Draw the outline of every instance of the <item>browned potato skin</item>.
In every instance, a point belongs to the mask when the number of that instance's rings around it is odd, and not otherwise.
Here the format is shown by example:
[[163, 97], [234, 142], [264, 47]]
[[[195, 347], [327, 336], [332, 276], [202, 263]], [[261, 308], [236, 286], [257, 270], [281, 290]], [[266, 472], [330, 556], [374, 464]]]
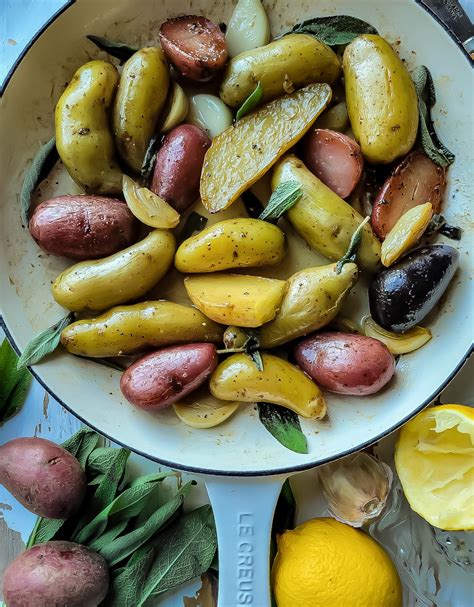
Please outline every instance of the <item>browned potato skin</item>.
[[362, 396], [373, 394], [383, 388], [391, 379], [395, 370], [395, 359], [383, 342], [361, 335], [332, 332], [326, 332], [311, 336], [298, 344], [295, 349], [295, 357], [300, 368], [322, 387], [334, 393]]
[[97, 607], [106, 596], [109, 584], [108, 566], [104, 558], [85, 546], [66, 541], [51, 541], [46, 543], [36, 545], [25, 551], [10, 564], [4, 573], [3, 584], [4, 599], [8, 607]]
[[132, 244], [138, 236], [138, 223], [124, 202], [118, 199], [91, 195], [64, 195], [44, 201], [34, 209], [29, 224], [30, 233], [39, 246], [50, 254], [76, 260], [85, 260], [94, 259], [110, 255]]
[[217, 366], [217, 355], [215, 346], [207, 343], [196, 343], [162, 349], [142, 357], [127, 369], [122, 376], [120, 384], [121, 390], [127, 400], [137, 407], [146, 411], [157, 411], [165, 408], [188, 394], [201, 385]]
[[175, 128], [166, 135], [164, 142], [157, 155], [151, 187], [152, 191], [163, 198], [180, 213], [184, 211], [195, 201], [199, 194], [199, 185], [205, 153], [211, 144], [209, 137], [199, 128], [190, 124], [184, 124]]
[[66, 518], [78, 510], [84, 498], [86, 489], [86, 480], [85, 475], [77, 459], [62, 447], [46, 439], [32, 437], [14, 439], [0, 446], [0, 481], [11, 494], [30, 511], [45, 518], [60, 519]]
[[193, 81], [202, 82], [208, 81], [224, 68], [227, 58], [227, 45], [225, 37], [219, 27], [207, 18], [200, 16], [183, 16], [168, 20], [161, 25], [159, 37], [162, 48], [169, 60], [177, 70], [182, 75]]

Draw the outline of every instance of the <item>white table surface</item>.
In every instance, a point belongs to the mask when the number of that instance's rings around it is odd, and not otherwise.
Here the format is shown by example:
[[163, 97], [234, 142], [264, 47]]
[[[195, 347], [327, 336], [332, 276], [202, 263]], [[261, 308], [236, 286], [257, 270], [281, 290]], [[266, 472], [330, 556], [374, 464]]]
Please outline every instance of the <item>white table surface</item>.
[[[400, 570], [404, 582], [406, 607], [422, 606], [447, 607], [469, 607], [474, 604], [474, 588], [471, 576], [460, 568], [440, 561], [439, 547], [432, 539], [431, 529], [404, 504], [409, 513], [404, 525], [400, 525], [400, 538], [394, 530], [385, 531], [377, 538], [389, 549], [403, 542], [403, 533], [407, 542], [416, 546], [417, 540], [423, 544], [423, 549], [410, 557], [419, 560], [419, 577], [415, 584]], [[19, 436], [39, 436], [59, 442], [64, 441], [80, 427], [78, 420], [47, 395], [42, 387], [33, 380], [25, 405], [19, 415], [0, 428], [0, 444]], [[64, 4], [64, 0], [0, 0], [0, 25], [2, 32], [0, 51], [0, 84], [26, 44], [44, 21]], [[5, 567], [22, 550], [34, 523], [34, 516], [19, 504], [4, 488], [0, 486], [0, 580]], [[312, 470], [293, 477], [292, 486], [298, 501], [297, 521], [302, 521], [315, 516], [324, 514], [325, 506], [318, 489], [316, 472]], [[474, 371], [474, 362], [472, 358], [442, 395], [442, 402], [456, 402], [474, 405], [474, 398], [472, 390], [472, 375]], [[163, 607], [181, 607], [185, 596], [193, 597], [200, 586], [199, 579], [181, 588], [177, 592], [165, 594], [156, 604]], [[133, 456], [130, 461], [142, 474], [151, 470], [157, 465], [138, 456]], [[381, 443], [379, 449], [389, 460], [395, 438], [393, 435]], [[191, 505], [197, 505], [208, 500], [204, 489], [201, 485], [195, 491]], [[461, 3], [472, 16], [474, 12], [473, 0], [465, 0]], [[437, 592], [431, 586], [436, 576], [443, 587]], [[458, 541], [463, 539], [462, 534], [457, 534]], [[465, 536], [467, 542], [473, 538]]]

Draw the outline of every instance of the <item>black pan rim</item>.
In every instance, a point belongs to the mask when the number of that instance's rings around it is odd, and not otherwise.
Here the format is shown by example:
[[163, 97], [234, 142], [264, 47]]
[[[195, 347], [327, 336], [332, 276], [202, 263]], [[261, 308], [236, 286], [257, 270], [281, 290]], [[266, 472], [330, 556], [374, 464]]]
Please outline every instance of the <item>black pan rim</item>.
[[[371, 446], [397, 430], [430, 404], [447, 386], [453, 379], [469, 358], [473, 351], [473, 346], [471, 345], [455, 368], [440, 386], [418, 407], [408, 415], [388, 429], [375, 437], [336, 455], [327, 457], [317, 462], [309, 462], [299, 465], [261, 471], [221, 470], [209, 469], [179, 464], [147, 454], [101, 431], [77, 413], [52, 391], [33, 368], [29, 368], [30, 372], [49, 395], [81, 422], [115, 443], [147, 459], [169, 468], [181, 470], [195, 474], [223, 477], [253, 477], [287, 475], [311, 469], [350, 455]], [[0, 97], [3, 95], [16, 70], [35, 43], [50, 26], [68, 9], [75, 4], [76, 0], [69, 0], [49, 18], [30, 40], [12, 66], [0, 87]], [[434, 19], [438, 22], [453, 40], [466, 58], [471, 63], [470, 57], [460, 41], [446, 24], [440, 20], [434, 12], [421, 0], [413, 0], [416, 4], [422, 8]], [[0, 324], [13, 348], [20, 355], [20, 351], [11, 334], [4, 319], [0, 315]]]

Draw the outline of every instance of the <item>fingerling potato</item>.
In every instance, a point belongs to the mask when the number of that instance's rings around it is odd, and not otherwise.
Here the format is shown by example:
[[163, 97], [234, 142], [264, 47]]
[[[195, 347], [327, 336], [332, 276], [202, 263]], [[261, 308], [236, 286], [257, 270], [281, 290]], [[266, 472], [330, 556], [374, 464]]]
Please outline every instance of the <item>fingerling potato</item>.
[[148, 145], [155, 132], [161, 112], [166, 101], [169, 83], [169, 69], [163, 52], [160, 48], [152, 47], [147, 47], [139, 50], [128, 59], [124, 65], [114, 103], [113, 114], [113, 127], [115, 139], [120, 156], [133, 171], [140, 172]]
[[31, 547], [15, 559], [5, 570], [3, 581], [3, 595], [8, 607], [49, 607], [58, 606], [77, 607], [97, 607], [105, 598], [109, 585], [109, 576], [107, 563], [103, 557], [85, 546], [67, 541], [51, 541]]
[[182, 124], [169, 132], [166, 136], [162, 146], [157, 154], [151, 186], [153, 192], [164, 199], [180, 213], [184, 211], [195, 201], [199, 194], [199, 186], [202, 168], [206, 152], [212, 143], [206, 133], [196, 126], [189, 124]]
[[117, 70], [112, 64], [101, 60], [94, 60], [83, 65], [76, 72], [56, 105], [55, 114], [56, 148], [63, 163], [72, 178], [86, 193], [109, 194], [121, 193], [122, 173], [117, 162], [112, 134], [109, 127], [109, 114], [119, 78]]
[[126, 205], [120, 199], [88, 195], [64, 195], [44, 201], [34, 209], [29, 222], [29, 229], [32, 236], [41, 248], [51, 254], [77, 260], [89, 260], [110, 255], [132, 244], [136, 239], [138, 232], [138, 223]]
[[0, 446], [0, 483], [26, 508], [39, 516], [54, 519], [65, 519], [78, 510], [85, 496], [86, 488], [86, 477], [77, 459], [64, 448], [46, 439], [33, 437], [13, 439]]
[[205, 82], [213, 78], [218, 72], [224, 68], [227, 58], [227, 44], [224, 36], [219, 27], [207, 18], [200, 16], [182, 16], [177, 18], [170, 19], [161, 25], [159, 35], [161, 45], [167, 57], [179, 73], [191, 80], [199, 82]]
[[121, 391], [127, 400], [137, 407], [146, 411], [157, 411], [165, 408], [188, 394], [201, 385], [217, 366], [217, 355], [215, 346], [208, 343], [194, 343], [162, 349], [142, 357], [129, 367], [122, 376], [120, 384]]
[[302, 341], [295, 349], [295, 357], [299, 367], [320, 385], [334, 393], [362, 396], [373, 394], [379, 391], [390, 381], [395, 371], [395, 361], [393, 356], [385, 345], [379, 341], [366, 336], [333, 332], [327, 332], [314, 335]]
[[60, 304], [72, 311], [92, 310], [96, 311], [108, 309], [115, 305], [136, 299], [149, 291], [164, 275], [172, 263], [175, 251], [175, 238], [169, 230], [152, 230], [147, 237], [135, 244], [111, 256], [95, 261], [83, 261], [63, 271], [54, 282], [52, 286], [53, 297]]

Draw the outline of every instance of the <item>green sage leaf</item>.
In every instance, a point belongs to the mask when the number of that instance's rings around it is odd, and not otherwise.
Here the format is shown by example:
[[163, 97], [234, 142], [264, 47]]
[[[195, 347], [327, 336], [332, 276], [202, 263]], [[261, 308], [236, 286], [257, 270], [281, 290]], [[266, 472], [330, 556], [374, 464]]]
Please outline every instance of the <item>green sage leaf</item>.
[[87, 542], [87, 546], [93, 550], [98, 552], [105, 548], [118, 537], [122, 534], [129, 524], [129, 520], [125, 519], [112, 526], [108, 528], [98, 537], [91, 541]]
[[100, 440], [100, 435], [94, 431], [88, 428], [82, 428], [71, 437], [62, 443], [62, 446], [73, 455], [74, 455], [84, 469], [85, 469], [90, 455], [97, 447]]
[[361, 34], [377, 34], [378, 32], [373, 26], [362, 20], [348, 15], [335, 15], [337, 16], [319, 17], [307, 20], [294, 26], [290, 33], [302, 33], [312, 35], [321, 41], [330, 46], [344, 45], [349, 43]]
[[252, 111], [257, 107], [261, 100], [263, 95], [263, 88], [262, 83], [258, 82], [256, 87], [252, 93], [248, 96], [240, 107], [237, 111], [235, 120], [238, 121], [244, 116]]
[[308, 453], [307, 440], [301, 429], [300, 421], [296, 413], [286, 408], [268, 403], [258, 403], [259, 420], [270, 433], [277, 440], [285, 447], [294, 452], [304, 454]]
[[36, 521], [35, 526], [29, 537], [26, 548], [30, 548], [34, 545], [44, 543], [56, 538], [58, 533], [65, 523], [65, 520], [57, 519], [49, 519], [38, 517]]
[[0, 425], [18, 413], [24, 403], [31, 381], [31, 376], [27, 369], [17, 369], [18, 360], [18, 356], [9, 343], [5, 338], [0, 347]]
[[140, 172], [142, 178], [148, 180], [153, 172], [156, 159], [156, 155], [161, 142], [163, 135], [160, 133], [156, 133], [151, 139], [148, 145], [144, 158]]
[[136, 607], [143, 588], [144, 583], [154, 558], [154, 547], [150, 545], [145, 545], [138, 549], [129, 560], [125, 568], [123, 568], [119, 574], [114, 576], [105, 603], [109, 607]]
[[431, 108], [436, 104], [436, 96], [434, 84], [431, 74], [425, 66], [421, 65], [416, 68], [412, 75], [418, 97], [419, 111], [419, 129], [418, 134], [421, 145], [426, 155], [435, 163], [441, 167], [446, 167], [452, 164], [455, 160], [455, 156], [439, 139], [435, 131], [431, 115]]
[[74, 318], [74, 314], [72, 312], [52, 326], [33, 338], [27, 345], [18, 361], [17, 369], [21, 369], [36, 364], [49, 354], [55, 350], [59, 344], [62, 330], [72, 322]]
[[159, 535], [156, 544], [154, 561], [147, 576], [142, 592], [138, 598], [137, 605], [141, 607], [149, 597], [158, 595], [184, 583], [204, 573], [211, 566], [217, 547], [217, 539], [215, 525], [211, 507], [209, 505], [205, 505], [184, 515]]
[[264, 211], [260, 214], [259, 219], [265, 220], [270, 222], [274, 222], [298, 202], [302, 194], [301, 187], [297, 181], [287, 181], [282, 183], [274, 190]]
[[170, 518], [181, 508], [185, 497], [189, 492], [195, 481], [190, 481], [183, 486], [172, 499], [167, 502], [157, 509], [151, 517], [140, 527], [116, 539], [103, 547], [99, 552], [107, 561], [111, 568], [138, 549], [157, 533]]
[[109, 40], [103, 37], [92, 35], [87, 35], [87, 38], [96, 45], [99, 49], [120, 60], [121, 64], [124, 62], [139, 50], [126, 44]]
[[54, 136], [45, 144], [41, 148], [33, 159], [31, 164], [26, 173], [23, 182], [20, 196], [21, 212], [21, 219], [24, 226], [28, 226], [29, 219], [28, 216], [31, 203], [31, 199], [39, 183], [46, 178], [57, 160], [59, 156], [56, 147], [56, 140]]

